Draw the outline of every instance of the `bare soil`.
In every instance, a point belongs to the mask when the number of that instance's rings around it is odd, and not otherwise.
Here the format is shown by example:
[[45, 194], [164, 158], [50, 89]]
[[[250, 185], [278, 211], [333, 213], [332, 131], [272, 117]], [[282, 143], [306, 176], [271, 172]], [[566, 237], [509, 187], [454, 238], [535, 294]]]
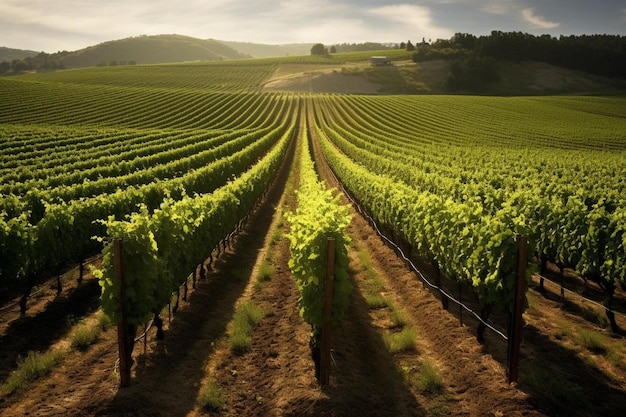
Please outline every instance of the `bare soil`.
[[351, 94], [376, 94], [381, 92], [382, 86], [370, 81], [363, 76], [358, 74], [344, 74], [333, 70], [329, 71], [303, 72], [304, 73], [280, 77], [276, 77], [265, 84], [264, 91], [293, 91], [316, 92]]

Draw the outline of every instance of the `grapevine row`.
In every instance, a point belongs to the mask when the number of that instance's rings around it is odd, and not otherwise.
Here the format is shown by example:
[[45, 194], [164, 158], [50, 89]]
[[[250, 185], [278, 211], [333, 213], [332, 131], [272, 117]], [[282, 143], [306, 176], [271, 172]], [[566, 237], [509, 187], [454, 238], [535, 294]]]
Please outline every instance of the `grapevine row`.
[[[597, 282], [607, 293], [607, 314], [615, 330], [616, 327], [610, 306], [615, 286], [626, 281], [624, 270], [626, 251], [623, 244], [624, 234], [625, 185], [622, 180], [625, 166], [619, 163], [621, 155], [611, 156], [603, 152], [598, 153], [599, 159], [590, 151], [584, 153], [589, 162], [578, 156], [573, 167], [557, 166], [556, 176], [548, 171], [552, 168], [532, 170], [532, 159], [527, 159], [531, 151], [525, 149], [526, 158], [519, 157], [520, 163], [516, 163], [516, 158], [502, 160], [508, 167], [489, 155], [494, 153], [495, 148], [485, 148], [480, 139], [478, 151], [483, 153], [480, 169], [475, 169], [475, 163], [465, 165], [454, 160], [457, 150], [450, 147], [441, 147], [450, 154], [446, 157], [437, 157], [438, 164], [426, 165], [420, 159], [427, 159], [431, 147], [424, 145], [422, 154], [394, 145], [393, 128], [389, 137], [376, 133], [377, 124], [369, 124], [365, 116], [355, 120], [350, 116], [358, 111], [346, 112], [348, 99], [326, 100], [319, 117], [321, 127], [332, 143], [348, 156], [371, 171], [411, 188], [434, 194], [443, 200], [451, 198], [454, 203], [475, 206], [482, 218], [496, 217], [505, 212], [526, 230], [543, 265], [549, 260], [563, 268], [570, 267], [586, 278]], [[334, 105], [335, 101], [342, 102], [342, 118]], [[478, 159], [478, 153], [472, 149], [462, 151]], [[604, 164], [603, 168], [590, 169], [590, 163]], [[513, 156], [516, 151], [500, 150], [502, 154]], [[575, 170], [581, 166], [586, 166], [581, 175]], [[500, 164], [501, 169], [489, 168], [493, 163]], [[583, 187], [583, 178], [588, 184]]]
[[[130, 324], [137, 325], [152, 315], [158, 315], [162, 308], [169, 302], [171, 295], [197, 266], [203, 263], [214, 248], [233, 231], [268, 187], [283, 160], [295, 129], [295, 121], [292, 120], [275, 147], [260, 161], [238, 178], [212, 193], [193, 197], [183, 197], [180, 201], [164, 200], [159, 209], [151, 213], [144, 207], [124, 221], [111, 218], [104, 222], [106, 229], [103, 265], [98, 275], [102, 289], [102, 309], [116, 324], [120, 319], [120, 308], [122, 301], [126, 307], [126, 318]], [[113, 238], [120, 238], [123, 243], [122, 261], [126, 299], [119, 300], [120, 284], [115, 278], [113, 247]]]
[[[108, 194], [102, 194], [89, 198], [51, 204], [42, 203], [35, 193], [27, 194], [26, 199], [33, 208], [33, 213], [19, 211], [17, 207], [23, 200], [15, 201], [14, 217], [0, 216], [0, 247], [2, 263], [0, 267], [5, 283], [17, 277], [27, 282], [27, 293], [32, 282], [37, 281], [37, 274], [48, 269], [56, 270], [66, 263], [72, 261], [79, 262], [98, 250], [98, 244], [91, 237], [102, 234], [104, 225], [96, 221], [111, 216], [121, 220], [125, 215], [133, 212], [141, 202], [149, 212], [160, 206], [164, 198], [169, 197], [177, 199], [196, 193], [210, 193], [236, 175], [245, 171], [267, 152], [267, 150], [283, 136], [288, 126], [281, 126], [269, 131], [246, 148], [236, 151], [232, 149], [230, 154], [199, 169], [186, 172], [180, 177], [163, 182], [156, 181], [141, 187], [131, 187]], [[42, 219], [34, 223], [30, 221], [33, 217]]]
[[306, 109], [303, 105], [300, 121], [299, 143], [300, 147], [299, 158], [299, 184], [297, 192], [297, 210], [287, 216], [290, 226], [289, 234], [291, 255], [289, 266], [296, 280], [301, 296], [299, 300], [301, 317], [312, 326], [312, 346], [319, 347], [321, 340], [321, 331], [325, 323], [324, 306], [326, 285], [325, 280], [327, 264], [327, 241], [330, 237], [335, 240], [335, 256], [333, 282], [332, 320], [334, 325], [340, 321], [348, 307], [351, 288], [348, 272], [348, 248], [349, 238], [346, 233], [346, 229], [351, 219], [347, 206], [339, 204], [339, 196], [335, 189], [327, 189], [325, 183], [318, 179], [311, 156], [309, 146]]
[[382, 175], [377, 175], [349, 158], [334, 146], [316, 119], [315, 132], [324, 154], [330, 165], [344, 185], [378, 222], [406, 241], [426, 260], [430, 261], [436, 269], [474, 289], [483, 307], [483, 316], [488, 316], [492, 308], [496, 307], [507, 312], [511, 310], [514, 293], [516, 262], [516, 235], [526, 233], [525, 227], [506, 210], [502, 210], [492, 216], [484, 214], [480, 205], [459, 203], [430, 193], [416, 190]]

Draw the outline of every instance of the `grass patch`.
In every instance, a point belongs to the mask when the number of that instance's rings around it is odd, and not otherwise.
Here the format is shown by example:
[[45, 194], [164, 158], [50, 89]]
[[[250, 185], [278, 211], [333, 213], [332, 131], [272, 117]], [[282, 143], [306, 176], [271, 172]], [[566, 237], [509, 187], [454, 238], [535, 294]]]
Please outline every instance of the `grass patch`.
[[2, 387], [2, 390], [9, 394], [16, 392], [21, 391], [27, 383], [35, 380], [40, 377], [48, 374], [60, 359], [62, 355], [62, 351], [53, 351], [45, 353], [41, 353], [29, 351], [26, 357], [18, 359], [18, 365], [16, 370], [12, 372]]
[[91, 325], [83, 324], [77, 324], [72, 331], [70, 338], [70, 344], [73, 349], [83, 351], [96, 342], [100, 333], [101, 332], [106, 330], [112, 324], [110, 319], [103, 311], [98, 311], [95, 316], [95, 324]]
[[224, 397], [218, 383], [214, 378], [210, 378], [205, 386], [201, 390], [199, 394], [198, 401], [201, 408], [207, 411], [219, 411], [223, 408], [224, 404]]
[[238, 354], [243, 354], [249, 350], [251, 342], [250, 333], [258, 324], [265, 315], [263, 311], [257, 306], [251, 302], [245, 302], [238, 307], [231, 323], [231, 329], [229, 342], [231, 350]]
[[241, 355], [245, 353], [250, 350], [251, 342], [251, 338], [248, 334], [244, 333], [235, 333], [231, 335], [229, 340], [231, 349], [235, 354]]
[[624, 359], [624, 349], [621, 345], [617, 344], [613, 344], [608, 350], [606, 357], [609, 362], [616, 368], [622, 371], [626, 371], [626, 362]]
[[384, 308], [388, 306], [388, 299], [380, 294], [379, 293], [375, 293], [373, 294], [369, 294], [366, 298], [366, 302], [368, 306], [368, 308], [372, 310]]
[[391, 316], [391, 320], [394, 327], [402, 327], [407, 326], [408, 322], [408, 320], [404, 311], [400, 309], [394, 308], [392, 306]]
[[425, 392], [436, 394], [441, 392], [444, 387], [443, 380], [437, 368], [433, 362], [425, 360], [422, 364], [419, 370], [417, 377], [417, 385], [420, 391]]
[[595, 331], [582, 328], [577, 329], [577, 339], [581, 345], [593, 353], [604, 354], [606, 353], [608, 349], [607, 342], [606, 338], [601, 334]]
[[265, 261], [259, 265], [259, 267], [257, 277], [258, 281], [262, 282], [266, 282], [270, 280], [275, 271], [272, 265]]
[[366, 302], [370, 310], [382, 309], [387, 307], [392, 308], [392, 301], [387, 297], [381, 294], [384, 290], [384, 284], [381, 278], [373, 267], [368, 253], [355, 243], [355, 248], [358, 252], [358, 258], [361, 266], [361, 270], [366, 273], [367, 279], [364, 283], [365, 292], [367, 293]]
[[562, 340], [568, 337], [571, 337], [572, 333], [572, 329], [570, 325], [567, 321], [560, 319], [555, 323], [557, 327], [554, 331], [554, 337], [558, 340]]
[[417, 346], [416, 344], [417, 332], [415, 328], [407, 326], [399, 332], [391, 333], [387, 333], [383, 335], [383, 340], [387, 348], [390, 353], [397, 353], [405, 351], [415, 351]]
[[74, 349], [84, 351], [91, 345], [96, 342], [97, 339], [100, 332], [100, 327], [96, 326], [89, 326], [85, 324], [79, 324], [73, 329], [71, 336], [71, 347]]
[[99, 311], [96, 316], [97, 324], [100, 330], [103, 331], [107, 329], [111, 324], [111, 320], [103, 311]]
[[371, 292], [378, 292], [383, 291], [384, 287], [384, 283], [382, 279], [378, 273], [374, 268], [370, 257], [368, 253], [359, 246], [357, 246], [359, 262], [361, 263], [362, 269], [366, 272], [369, 279], [368, 282], [368, 290]]
[[283, 234], [281, 229], [282, 225], [282, 219], [279, 224], [277, 226], [273, 231], [270, 237], [270, 239], [269, 243], [271, 247], [274, 247], [282, 238]]

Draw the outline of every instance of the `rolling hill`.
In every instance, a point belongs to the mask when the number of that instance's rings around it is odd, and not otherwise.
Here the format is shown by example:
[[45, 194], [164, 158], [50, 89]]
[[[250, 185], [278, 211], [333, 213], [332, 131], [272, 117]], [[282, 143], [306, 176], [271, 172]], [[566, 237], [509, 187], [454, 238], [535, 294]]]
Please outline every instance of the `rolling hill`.
[[174, 34], [169, 35], [141, 36], [106, 42], [77, 51], [65, 53], [57, 57], [61, 59], [65, 68], [75, 68], [102, 65], [109, 65], [113, 63], [128, 63], [145, 64], [166, 63], [186, 61], [232, 59], [245, 58], [246, 56], [226, 45], [214, 40], [205, 40]]
[[5, 61], [10, 62], [15, 59], [23, 59], [36, 56], [40, 52], [28, 50], [15, 49], [6, 47], [0, 47], [0, 62]]
[[309, 55], [313, 43], [300, 43], [276, 45], [272, 45], [247, 42], [228, 41], [218, 40], [220, 42], [246, 55], [256, 58]]

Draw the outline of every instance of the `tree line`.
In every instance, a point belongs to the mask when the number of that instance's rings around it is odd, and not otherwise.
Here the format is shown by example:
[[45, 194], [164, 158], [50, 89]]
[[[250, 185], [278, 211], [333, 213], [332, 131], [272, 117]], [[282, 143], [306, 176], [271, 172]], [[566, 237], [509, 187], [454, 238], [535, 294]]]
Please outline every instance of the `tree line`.
[[415, 45], [414, 61], [418, 62], [426, 60], [444, 58], [454, 58], [493, 59], [497, 61], [536, 61], [545, 62], [553, 65], [608, 77], [626, 78], [626, 36], [601, 34], [595, 35], [574, 35], [555, 37], [548, 35], [537, 36], [520, 32], [512, 32], [492, 31], [490, 35], [480, 36], [464, 33], [457, 33], [449, 40], [438, 40], [433, 43], [423, 42]]
[[52, 71], [66, 68], [61, 58], [42, 52], [34, 57], [29, 57], [22, 59], [14, 59], [11, 61], [4, 61], [0, 62], [0, 74], [4, 75], [7, 74], [17, 74], [28, 71]]
[[[66, 68], [64, 64], [63, 60], [67, 53], [46, 54], [44, 51], [34, 57], [29, 57], [22, 59], [15, 59], [11, 61], [4, 61], [0, 62], [0, 75], [19, 74], [25, 72], [33, 71], [42, 72], [60, 70]], [[107, 66], [130, 65], [136, 65], [136, 60], [112, 60], [108, 61], [102, 60], [95, 66], [102, 67]]]

